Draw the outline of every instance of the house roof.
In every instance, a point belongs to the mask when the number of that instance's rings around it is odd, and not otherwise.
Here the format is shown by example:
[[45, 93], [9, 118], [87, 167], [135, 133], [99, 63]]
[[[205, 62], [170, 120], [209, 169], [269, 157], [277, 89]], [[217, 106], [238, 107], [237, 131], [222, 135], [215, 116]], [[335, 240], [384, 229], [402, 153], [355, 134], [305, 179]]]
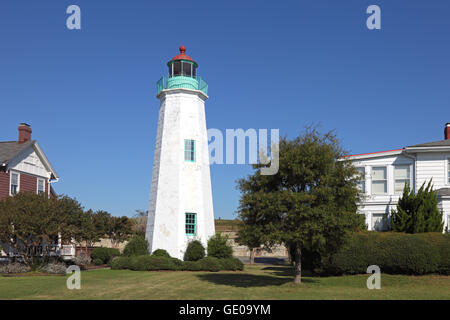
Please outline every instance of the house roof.
[[448, 140], [442, 140], [433, 142], [425, 143], [409, 146], [406, 148], [426, 147], [450, 147], [450, 139], [446, 139]]
[[27, 148], [31, 145], [35, 143], [35, 140], [31, 140], [24, 143], [19, 143], [16, 141], [14, 141], [0, 142], [0, 166], [4, 164], [6, 164], [11, 160], [15, 158], [19, 153]]
[[15, 141], [0, 142], [0, 167], [4, 166], [8, 166], [9, 162], [18, 156], [22, 152], [28, 148], [32, 148], [37, 154], [43, 162], [44, 165], [51, 174], [53, 179], [59, 179], [58, 175], [52, 166], [43, 152], [36, 140], [31, 140], [23, 143], [19, 143]]
[[441, 188], [436, 190], [438, 196], [449, 196], [450, 198], [450, 188]]

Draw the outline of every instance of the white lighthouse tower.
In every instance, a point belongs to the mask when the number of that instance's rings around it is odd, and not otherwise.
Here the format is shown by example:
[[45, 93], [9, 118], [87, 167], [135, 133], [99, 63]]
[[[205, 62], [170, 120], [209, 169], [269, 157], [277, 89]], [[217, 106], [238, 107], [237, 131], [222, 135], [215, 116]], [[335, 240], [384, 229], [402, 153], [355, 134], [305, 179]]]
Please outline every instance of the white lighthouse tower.
[[150, 252], [160, 249], [164, 249], [173, 257], [182, 259], [188, 242], [194, 239], [199, 240], [206, 246], [207, 240], [215, 234], [210, 172], [208, 143], [205, 114], [205, 104], [208, 86], [197, 74], [197, 63], [190, 57], [185, 54], [186, 48], [181, 45], [180, 53], [168, 62], [169, 72], [168, 77], [161, 78], [157, 84], [157, 96], [160, 100], [160, 106], [151, 187], [146, 238], [149, 243]]

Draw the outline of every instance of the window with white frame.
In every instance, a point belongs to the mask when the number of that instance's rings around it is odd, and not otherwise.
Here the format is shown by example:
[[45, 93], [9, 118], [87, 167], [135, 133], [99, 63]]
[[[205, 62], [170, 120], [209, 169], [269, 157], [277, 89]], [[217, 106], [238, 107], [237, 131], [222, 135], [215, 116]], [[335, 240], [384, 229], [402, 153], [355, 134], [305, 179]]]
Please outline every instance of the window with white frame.
[[44, 179], [38, 179], [37, 182], [37, 193], [40, 194], [45, 193], [45, 183]]
[[387, 168], [385, 167], [373, 167], [372, 170], [372, 194], [387, 194]]
[[10, 194], [13, 195], [17, 193], [18, 193], [19, 189], [19, 175], [20, 174], [11, 172], [10, 181]]
[[358, 187], [362, 193], [365, 193], [366, 189], [365, 184], [365, 167], [358, 167], [356, 168], [360, 176], [358, 181], [357, 184]]
[[397, 193], [402, 193], [406, 183], [410, 186], [411, 186], [411, 180], [410, 165], [396, 165], [394, 168], [394, 180], [395, 178], [394, 185], [394, 192]]
[[371, 224], [372, 228], [371, 229], [375, 231], [384, 231], [388, 229], [387, 220], [387, 215], [384, 213], [373, 213], [372, 215]]

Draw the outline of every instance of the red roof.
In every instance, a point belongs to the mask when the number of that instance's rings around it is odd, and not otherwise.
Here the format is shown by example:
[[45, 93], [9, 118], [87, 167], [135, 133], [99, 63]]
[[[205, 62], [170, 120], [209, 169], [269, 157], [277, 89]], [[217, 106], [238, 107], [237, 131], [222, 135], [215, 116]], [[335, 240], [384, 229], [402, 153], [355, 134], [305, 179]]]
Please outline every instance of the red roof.
[[180, 54], [174, 57], [173, 57], [171, 61], [178, 60], [184, 60], [195, 61], [192, 58], [185, 54], [186, 48], [186, 47], [182, 45], [182, 46], [179, 47], [180, 53]]

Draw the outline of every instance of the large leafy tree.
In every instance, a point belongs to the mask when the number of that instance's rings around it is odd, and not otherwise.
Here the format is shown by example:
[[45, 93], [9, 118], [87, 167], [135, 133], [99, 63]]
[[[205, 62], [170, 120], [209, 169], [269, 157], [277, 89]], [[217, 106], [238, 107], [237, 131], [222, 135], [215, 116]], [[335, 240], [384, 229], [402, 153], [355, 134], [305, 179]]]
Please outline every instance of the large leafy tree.
[[241, 194], [239, 214], [244, 223], [256, 226], [257, 230], [262, 234], [265, 245], [269, 247], [276, 243], [282, 243], [288, 246], [294, 262], [294, 283], [301, 283], [301, 260], [303, 250], [328, 255], [338, 250], [345, 241], [348, 233], [364, 227], [363, 217], [356, 212], [360, 193], [357, 187], [358, 172], [349, 161], [341, 159], [345, 154], [333, 132], [322, 134], [313, 128], [307, 128], [304, 134], [292, 140], [281, 139], [279, 146], [279, 171], [274, 175], [261, 175], [262, 164], [254, 165], [255, 173], [238, 181]]
[[7, 247], [11, 248], [21, 257], [25, 264], [29, 265], [33, 265], [41, 259], [29, 251], [38, 246], [44, 243], [53, 244], [57, 243], [59, 235], [63, 235], [69, 238], [75, 235], [75, 229], [72, 223], [72, 218], [79, 215], [82, 209], [77, 201], [66, 197], [55, 197], [49, 198], [44, 195], [39, 195], [28, 193], [20, 193], [12, 197], [8, 197], [0, 202], [0, 241]]
[[132, 233], [132, 222], [127, 216], [117, 217], [112, 216], [110, 220], [107, 230], [107, 235], [111, 241], [114, 247], [117, 247], [119, 243], [123, 242], [129, 239]]
[[437, 196], [436, 191], [433, 190], [432, 179], [427, 184], [424, 182], [416, 194], [413, 191], [408, 184], [405, 184], [402, 197], [398, 200], [397, 208], [392, 210], [392, 215], [391, 226], [393, 231], [409, 233], [434, 232], [442, 232], [444, 224], [443, 219], [443, 213], [438, 209], [437, 202]]

